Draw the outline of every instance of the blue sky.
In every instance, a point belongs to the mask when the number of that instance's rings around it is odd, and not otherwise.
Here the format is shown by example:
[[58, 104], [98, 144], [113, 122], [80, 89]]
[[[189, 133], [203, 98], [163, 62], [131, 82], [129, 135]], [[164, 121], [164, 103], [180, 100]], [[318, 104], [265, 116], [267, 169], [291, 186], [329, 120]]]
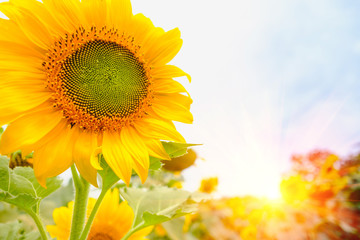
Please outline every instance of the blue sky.
[[186, 189], [195, 190], [203, 177], [219, 176], [219, 195], [234, 195], [251, 194], [276, 196], [281, 174], [289, 168], [289, 156], [294, 153], [305, 153], [316, 148], [327, 148], [343, 156], [355, 150], [360, 150], [360, 93], [360, 20], [357, 15], [360, 10], [359, 1], [311, 0], [259, 0], [255, 1], [241, 0], [216, 1], [212, 0], [132, 0], [134, 13], [141, 12], [152, 19], [155, 25], [168, 30], [179, 26], [184, 42], [182, 50], [172, 63], [191, 74], [193, 80], [190, 85], [183, 79], [179, 79], [188, 89], [194, 100], [192, 107], [195, 121], [193, 125], [177, 124], [178, 128], [189, 142], [205, 144], [195, 149], [204, 160], [197, 161], [196, 166], [185, 171]]

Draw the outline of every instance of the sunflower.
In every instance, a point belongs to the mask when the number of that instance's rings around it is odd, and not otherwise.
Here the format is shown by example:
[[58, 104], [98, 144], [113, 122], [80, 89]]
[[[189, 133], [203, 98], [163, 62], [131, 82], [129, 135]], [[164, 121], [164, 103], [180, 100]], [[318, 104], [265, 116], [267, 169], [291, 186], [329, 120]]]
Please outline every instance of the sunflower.
[[191, 149], [189, 149], [187, 153], [181, 156], [177, 157], [171, 159], [171, 161], [166, 160], [162, 161], [163, 165], [162, 168], [168, 171], [178, 173], [186, 169], [195, 164], [195, 160], [197, 159], [197, 155], [195, 151]]
[[[94, 220], [87, 239], [90, 240], [98, 240], [102, 239], [107, 240], [117, 240], [122, 238], [130, 229], [134, 216], [132, 209], [128, 205], [126, 201], [119, 203], [119, 192], [117, 188], [112, 191], [110, 189], [106, 194]], [[66, 240], [70, 237], [71, 222], [74, 202], [70, 202], [67, 207], [56, 208], [53, 213], [55, 225], [46, 226], [52, 238], [56, 238], [59, 240]], [[133, 234], [129, 239], [138, 240], [146, 239], [145, 237], [151, 232], [153, 227], [147, 227]], [[87, 216], [89, 216], [97, 200], [93, 198], [89, 198], [87, 209]]]
[[280, 184], [280, 188], [282, 195], [284, 199], [287, 203], [300, 203], [308, 199], [309, 195], [308, 195], [309, 182], [303, 180], [303, 178], [299, 175], [295, 175], [285, 179], [284, 178]]
[[217, 190], [218, 182], [218, 178], [216, 177], [212, 177], [210, 178], [202, 179], [201, 184], [200, 188], [199, 186], [199, 191], [205, 193], [211, 193]]
[[170, 159], [159, 140], [186, 142], [176, 129], [172, 121], [191, 123], [193, 119], [190, 110], [192, 100], [183, 86], [172, 78], [185, 76], [190, 80], [190, 76], [179, 68], [168, 64], [181, 48], [182, 42], [178, 28], [166, 32], [162, 29], [154, 26], [148, 18], [141, 14], [133, 15], [130, 0], [45, 0], [41, 2], [34, 0], [13, 0], [0, 4], [0, 9], [10, 20], [0, 19], [0, 85], [1, 107], [0, 125], [9, 124], [0, 141], [0, 154], [9, 154], [20, 149], [26, 155], [34, 150], [33, 165], [37, 180], [45, 187], [47, 178], [58, 175], [75, 163], [81, 175], [95, 186], [97, 169], [102, 169], [93, 154], [102, 152], [108, 164], [125, 183], [129, 184], [132, 170], [136, 171], [143, 182], [146, 180], [149, 166], [149, 155], [163, 159]]

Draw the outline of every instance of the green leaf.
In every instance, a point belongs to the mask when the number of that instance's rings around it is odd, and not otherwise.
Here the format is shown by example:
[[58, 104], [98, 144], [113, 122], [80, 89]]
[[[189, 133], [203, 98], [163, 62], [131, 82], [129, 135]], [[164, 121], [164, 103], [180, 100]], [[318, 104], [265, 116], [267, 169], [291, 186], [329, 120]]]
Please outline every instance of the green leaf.
[[41, 240], [41, 236], [40, 236], [39, 232], [35, 231], [27, 233], [26, 232], [23, 223], [22, 223], [18, 221], [14, 221], [12, 222], [4, 223], [0, 223], [0, 239], [3, 240]]
[[43, 202], [52, 202], [55, 208], [61, 207], [62, 206], [66, 206], [68, 202], [72, 201], [74, 198], [74, 185], [72, 179], [70, 179], [66, 185], [62, 185], [59, 189], [48, 197], [45, 198]]
[[66, 206], [68, 203], [74, 199], [74, 189], [72, 179], [70, 179], [67, 184], [62, 186], [56, 191], [52, 194], [44, 199], [41, 203], [40, 208], [40, 215], [45, 225], [52, 225], [54, 224], [53, 217], [53, 210], [62, 206]]
[[169, 221], [163, 223], [162, 225], [166, 231], [169, 237], [174, 240], [185, 240], [186, 238], [183, 228], [185, 221], [184, 217], [180, 217], [180, 218], [173, 219]]
[[21, 227], [22, 229], [21, 223], [17, 222], [19, 221], [13, 221], [15, 222], [4, 223], [0, 224], [0, 239], [3, 240], [14, 240], [19, 238]]
[[41, 240], [41, 237], [39, 232], [37, 232], [33, 231], [33, 232], [28, 233], [20, 240]]
[[111, 188], [114, 184], [120, 180], [120, 179], [112, 170], [106, 162], [102, 154], [99, 154], [100, 161], [100, 165], [103, 169], [104, 170], [99, 170], [98, 172], [102, 179], [102, 188], [105, 189]]
[[53, 192], [61, 186], [61, 180], [57, 178], [51, 178], [47, 179], [47, 187], [46, 189], [41, 186], [36, 179], [32, 168], [28, 167], [17, 167], [13, 170], [8, 167], [9, 161], [6, 157], [0, 155], [0, 200], [17, 206], [27, 211], [31, 211], [37, 214], [39, 209], [39, 205], [41, 200]]
[[149, 159], [150, 159], [150, 163], [149, 170], [154, 170], [152, 171], [160, 170], [163, 164], [162, 165], [161, 159], [160, 159], [150, 156]]
[[162, 142], [162, 144], [167, 152], [171, 158], [179, 157], [187, 153], [187, 148], [189, 147], [201, 145], [202, 144], [191, 144], [185, 143], [167, 142]]
[[4, 202], [0, 202], [0, 221], [1, 223], [13, 221], [17, 219], [20, 215], [21, 214], [18, 208], [15, 207], [9, 204]]
[[135, 215], [131, 231], [132, 233], [145, 227], [161, 223], [184, 215], [196, 211], [199, 202], [207, 198], [208, 195], [200, 193], [191, 193], [183, 190], [164, 187], [157, 187], [149, 190], [138, 188], [126, 188], [120, 189], [121, 194], [133, 210]]

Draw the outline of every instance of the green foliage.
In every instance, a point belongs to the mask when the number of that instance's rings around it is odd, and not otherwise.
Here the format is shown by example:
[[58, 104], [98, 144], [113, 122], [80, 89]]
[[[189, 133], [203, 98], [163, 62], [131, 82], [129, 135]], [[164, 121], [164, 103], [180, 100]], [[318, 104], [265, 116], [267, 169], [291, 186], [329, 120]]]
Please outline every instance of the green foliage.
[[12, 222], [4, 224], [0, 224], [0, 239], [5, 240], [9, 240], [18, 239], [18, 238], [21, 233], [21, 224], [17, 221], [13, 221], [15, 222]]
[[202, 145], [200, 144], [191, 144], [185, 143], [167, 142], [162, 142], [163, 145], [166, 151], [169, 155], [172, 158], [179, 157], [187, 153], [187, 148], [194, 146]]
[[166, 231], [169, 237], [174, 240], [183, 240], [187, 239], [184, 233], [183, 228], [185, 221], [184, 217], [180, 218], [177, 218], [170, 221], [164, 222], [162, 225], [163, 227]]
[[3, 240], [40, 240], [40, 233], [36, 232], [25, 233], [25, 231], [22, 223], [18, 221], [13, 221], [15, 222], [4, 223], [0, 224], [0, 239]]
[[19, 217], [20, 213], [18, 208], [12, 205], [2, 202], [0, 202], [0, 223], [3, 223], [13, 221], [17, 219]]
[[39, 210], [39, 205], [41, 200], [56, 190], [61, 186], [61, 180], [57, 178], [51, 178], [47, 180], [47, 188], [43, 188], [36, 179], [32, 168], [26, 167], [17, 167], [13, 170], [8, 167], [9, 161], [6, 157], [0, 156], [0, 200], [17, 206], [29, 212], [30, 211], [37, 214]]
[[34, 232], [27, 233], [24, 237], [24, 238], [19, 239], [21, 240], [41, 240], [41, 237], [39, 233], [34, 231]]
[[126, 188], [120, 189], [121, 194], [133, 210], [135, 215], [132, 227], [130, 231], [130, 234], [148, 226], [158, 224], [196, 211], [199, 202], [205, 199], [207, 195], [199, 193], [191, 193], [183, 190], [164, 187], [157, 187], [147, 190], [139, 188]]
[[102, 189], [107, 189], [111, 188], [114, 184], [120, 180], [120, 178], [115, 174], [107, 163], [102, 154], [99, 155], [100, 161], [100, 165], [103, 169], [104, 170], [99, 170], [98, 172], [102, 179]]
[[62, 186], [56, 191], [48, 197], [44, 199], [43, 204], [46, 200], [46, 202], [51, 202], [54, 204], [54, 208], [57, 208], [62, 206], [66, 206], [68, 202], [72, 201], [74, 198], [74, 185], [72, 179], [70, 179], [67, 184]]
[[150, 156], [149, 161], [150, 159], [150, 163], [149, 170], [151, 170], [155, 171], [160, 170], [163, 164], [161, 163], [161, 159], [160, 159]]
[[67, 184], [62, 186], [52, 194], [44, 199], [41, 203], [40, 208], [40, 214], [43, 221], [45, 225], [50, 225], [54, 224], [53, 217], [53, 210], [62, 206], [66, 206], [68, 202], [74, 200], [74, 188], [72, 179], [70, 179], [70, 180]]

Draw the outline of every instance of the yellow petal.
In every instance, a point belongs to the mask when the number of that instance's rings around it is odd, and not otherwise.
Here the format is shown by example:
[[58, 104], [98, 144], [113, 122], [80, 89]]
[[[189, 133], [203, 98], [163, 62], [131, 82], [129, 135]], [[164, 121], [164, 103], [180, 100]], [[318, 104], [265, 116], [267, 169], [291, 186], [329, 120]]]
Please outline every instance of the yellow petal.
[[41, 147], [35, 150], [33, 158], [34, 160], [33, 166], [35, 175], [40, 184], [45, 187], [46, 185], [46, 179], [52, 177], [56, 176], [68, 169], [73, 163], [72, 159], [73, 153], [72, 149], [74, 140], [76, 139], [76, 132], [69, 127], [62, 125], [63, 127], [62, 131], [58, 135], [48, 142]]
[[159, 43], [159, 39], [165, 34], [165, 32], [162, 28], [154, 26], [150, 19], [146, 17], [142, 14], [135, 14], [137, 15], [133, 16], [128, 26], [126, 27], [134, 37], [134, 39], [138, 45], [142, 46], [142, 51], [147, 52], [149, 52], [155, 45]]
[[118, 188], [114, 188], [113, 190], [108, 190], [99, 208], [98, 212], [96, 216], [97, 220], [101, 222], [102, 221], [109, 221], [110, 219], [113, 220], [111, 215], [114, 214], [119, 204], [119, 192]]
[[[48, 97], [52, 96], [47, 92], [37, 92], [33, 87], [29, 88], [27, 93], [26, 90], [28, 89], [12, 86], [10, 87], [4, 87], [0, 89], [1, 102], [0, 107], [0, 112], [5, 113], [5, 116], [20, 114], [24, 112], [34, 108], [40, 105], [50, 98]], [[3, 124], [8, 123], [2, 118], [2, 114], [0, 114], [0, 122], [3, 126]], [[35, 92], [31, 92], [34, 90]]]
[[118, 177], [119, 177], [128, 185], [129, 185], [132, 172], [132, 157], [124, 147], [119, 134], [106, 131], [104, 133], [102, 150], [106, 161], [108, 164]]
[[101, 29], [104, 26], [106, 26], [107, 20], [106, 22], [107, 16], [107, 1], [89, 0], [82, 0], [81, 2], [82, 10], [83, 10], [89, 26], [94, 26]]
[[1, 138], [0, 145], [0, 152], [3, 154], [10, 154], [10, 153], [20, 149], [24, 146], [33, 144], [43, 137], [53, 129], [59, 123], [62, 118], [62, 114], [61, 111], [54, 110], [50, 108], [48, 109], [42, 109], [42, 110], [27, 114], [11, 123], [3, 134]]
[[144, 228], [136, 232], [130, 236], [129, 240], [144, 240], [148, 239], [145, 237], [150, 234], [154, 227], [155, 226], [150, 226], [145, 228]]
[[178, 28], [173, 29], [167, 32], [160, 28], [159, 29], [158, 27], [159, 31], [154, 31], [152, 34], [151, 38], [147, 43], [145, 47], [145, 54], [149, 56], [150, 57], [156, 57], [156, 52], [157, 52], [161, 49], [163, 49], [165, 44], [174, 40], [180, 39], [180, 32]]
[[53, 217], [55, 224], [60, 225], [64, 227], [63, 230], [71, 229], [70, 228], [71, 224], [72, 210], [71, 208], [65, 207], [64, 206], [59, 208], [54, 209], [53, 213]]
[[52, 238], [56, 238], [55, 237], [59, 240], [68, 240], [70, 233], [71, 226], [72, 212], [73, 208], [71, 207], [62, 207], [54, 209], [53, 214], [53, 218], [56, 225], [48, 225], [46, 228]]
[[57, 13], [52, 15], [56, 22], [60, 27], [68, 32], [74, 31], [85, 24], [85, 18], [81, 9], [80, 1], [76, 0], [43, 0], [44, 5], [47, 10], [51, 13]]
[[146, 137], [155, 139], [160, 140], [168, 140], [178, 142], [185, 142], [184, 138], [177, 132], [175, 126], [170, 122], [168, 122], [152, 118], [145, 118], [140, 121], [134, 123], [134, 125], [138, 132], [142, 135]]
[[193, 117], [189, 109], [192, 102], [191, 98], [184, 96], [180, 94], [157, 94], [154, 99], [153, 103], [152, 108], [154, 112], [163, 118], [167, 119], [181, 122], [186, 123], [193, 123]]
[[148, 50], [144, 53], [148, 60], [149, 58], [149, 63], [153, 65], [163, 65], [167, 63], [175, 57], [175, 56], [179, 51], [182, 45], [182, 39], [180, 39], [180, 32], [178, 28], [173, 29], [167, 32], [157, 39], [158, 40], [151, 45], [153, 46], [147, 46]]
[[97, 139], [95, 134], [83, 131], [79, 133], [79, 136], [75, 143], [73, 151], [73, 159], [82, 177], [83, 177], [89, 182], [96, 187], [98, 186], [97, 183], [97, 170], [90, 164], [90, 160], [93, 152], [96, 147]]
[[[41, 67], [42, 59], [45, 57], [40, 52], [36, 51], [28, 46], [20, 43], [13, 42], [9, 39], [8, 41], [0, 41], [0, 50], [1, 56], [0, 54], [0, 59], [4, 59], [9, 60], [9, 58], [15, 58], [19, 55], [19, 58], [30, 57], [37, 63], [39, 68]], [[30, 62], [27, 64], [32, 64], [35, 62]]]
[[131, 208], [126, 201], [122, 201], [118, 206], [114, 215], [113, 214], [114, 220], [114, 225], [118, 226], [119, 225], [123, 226], [121, 229], [117, 228], [119, 231], [119, 238], [120, 238], [126, 234], [130, 229], [134, 218], [134, 214]]
[[133, 167], [138, 174], [140, 178], [143, 183], [145, 182], [148, 174], [149, 164], [149, 154], [145, 145], [142, 139], [137, 132], [133, 127], [125, 127], [121, 129], [120, 137], [121, 135], [121, 140], [126, 150], [129, 152], [133, 159], [134, 164]]
[[53, 42], [53, 40], [48, 30], [38, 18], [34, 14], [29, 11], [25, 9], [16, 8], [13, 4], [6, 2], [0, 4], [0, 11], [16, 22], [24, 33], [28, 38], [30, 40], [38, 46], [42, 48], [47, 50]]
[[187, 93], [189, 97], [190, 95], [184, 87], [178, 82], [171, 79], [156, 79], [154, 80], [153, 89], [155, 93], [185, 93]]
[[44, 4], [36, 0], [11, 0], [11, 3], [20, 8], [25, 8], [30, 11], [36, 14], [40, 21], [46, 25], [48, 30], [52, 33], [52, 35], [57, 37], [61, 34], [65, 32], [65, 29], [62, 27], [60, 25], [54, 18], [55, 14], [51, 14]]
[[150, 156], [152, 156], [161, 159], [171, 160], [171, 159], [165, 150], [161, 142], [161, 141], [154, 139], [149, 139], [149, 138], [144, 141], [146, 145]]
[[132, 17], [132, 8], [130, 0], [111, 0], [111, 5], [109, 9], [110, 13], [109, 12], [110, 17], [110, 21], [109, 22], [114, 24], [118, 29], [125, 29], [125, 27], [129, 24]]
[[12, 42], [20, 44], [27, 46], [35, 51], [36, 51], [43, 55], [47, 52], [45, 51], [47, 50], [39, 48], [36, 44], [29, 40], [28, 38], [14, 21], [10, 19], [10, 20], [0, 18], [0, 32], [8, 33], [6, 34], [0, 34], [0, 40], [3, 41], [8, 42]]
[[100, 164], [99, 161], [98, 155], [101, 153], [102, 153], [102, 147], [98, 147], [94, 149], [91, 155], [91, 157], [90, 162], [93, 167], [98, 170], [103, 170], [103, 169]]
[[156, 37], [156, 33], [160, 33], [160, 35], [164, 33], [164, 31], [160, 28], [155, 28], [151, 20], [143, 15], [143, 14], [139, 13], [132, 17], [127, 28], [128, 28], [131, 34], [139, 45], [141, 45], [144, 50], [146, 50], [146, 44], [148, 40], [152, 39], [151, 36], [155, 35]]
[[34, 69], [31, 71], [19, 70], [12, 69], [7, 71], [5, 70], [0, 70], [0, 82], [1, 92], [5, 94], [10, 94], [12, 93], [26, 95], [42, 93], [48, 94], [50, 98], [51, 92], [45, 89], [45, 80], [44, 73], [38, 70]]
[[190, 83], [191, 81], [191, 76], [179, 68], [175, 66], [171, 65], [162, 65], [164, 66], [159, 66], [154, 68], [152, 71], [154, 78], [172, 78], [186, 76], [188, 79]]

